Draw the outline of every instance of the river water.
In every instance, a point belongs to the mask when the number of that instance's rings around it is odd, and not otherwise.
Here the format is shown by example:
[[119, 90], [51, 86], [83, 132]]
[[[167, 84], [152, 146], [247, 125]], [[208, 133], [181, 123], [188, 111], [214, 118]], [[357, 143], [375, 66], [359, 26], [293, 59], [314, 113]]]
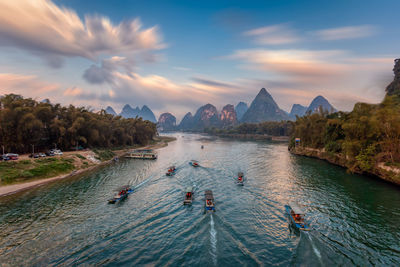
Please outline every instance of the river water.
[[[400, 188], [369, 177], [349, 174], [343, 169], [319, 160], [295, 156], [288, 153], [287, 144], [270, 142], [249, 142], [214, 139], [188, 134], [175, 134], [178, 140], [157, 151], [160, 158], [154, 161], [124, 159], [83, 176], [61, 181], [8, 197], [0, 198], [0, 266], [84, 265], [127, 266], [153, 265], [158, 266], [256, 266], [261, 265], [294, 266], [371, 265], [388, 266], [400, 266]], [[306, 233], [298, 233], [288, 226], [284, 205], [291, 201], [297, 202], [306, 212], [306, 218], [313, 230]], [[107, 204], [107, 200], [114, 194], [116, 188], [125, 184], [131, 184], [135, 190], [125, 201], [115, 205]], [[213, 190], [217, 211], [212, 214], [204, 214], [203, 194], [206, 189]], [[195, 198], [193, 206], [182, 206], [186, 186], [194, 186]], [[244, 187], [235, 185], [234, 178], [238, 171], [243, 171], [246, 177]], [[173, 164], [179, 169], [174, 177], [164, 176], [168, 166]], [[187, 163], [192, 159], [197, 159], [203, 167], [193, 168]]]

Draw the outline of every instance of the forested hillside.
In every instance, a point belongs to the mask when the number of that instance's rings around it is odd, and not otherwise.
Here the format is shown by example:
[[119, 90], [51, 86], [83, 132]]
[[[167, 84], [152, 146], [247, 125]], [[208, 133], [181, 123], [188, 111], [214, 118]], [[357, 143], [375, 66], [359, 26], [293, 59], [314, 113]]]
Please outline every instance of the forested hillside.
[[[295, 138], [300, 138], [300, 142], [297, 150], [304, 148], [318, 149], [318, 151], [325, 153], [324, 158], [329, 157], [338, 164], [348, 167], [351, 171], [360, 172], [368, 172], [383, 176], [388, 174], [381, 174], [385, 170], [394, 172], [390, 175], [396, 177], [400, 181], [398, 174], [394, 169], [400, 166], [400, 89], [400, 60], [395, 60], [396, 64], [394, 69], [395, 75], [394, 81], [386, 88], [387, 93], [384, 99], [380, 104], [375, 104], [357, 103], [354, 107], [353, 111], [347, 113], [339, 112], [331, 114], [322, 111], [304, 117], [298, 118], [294, 125], [294, 129], [291, 140], [290, 149], [295, 150]], [[301, 154], [307, 154], [305, 151], [299, 152]]]
[[103, 110], [96, 113], [89, 110], [83, 107], [76, 107], [72, 105], [65, 107], [58, 104], [53, 105], [47, 102], [39, 102], [29, 98], [24, 98], [18, 95], [11, 94], [0, 97], [0, 145], [4, 146], [6, 152], [24, 153], [32, 151], [32, 145], [34, 145], [36, 151], [57, 147], [67, 151], [77, 146], [88, 147], [102, 147], [127, 146], [138, 144], [146, 144], [156, 135], [156, 125], [148, 121], [144, 121], [141, 119], [125, 119], [119, 116], [115, 116], [108, 114]]

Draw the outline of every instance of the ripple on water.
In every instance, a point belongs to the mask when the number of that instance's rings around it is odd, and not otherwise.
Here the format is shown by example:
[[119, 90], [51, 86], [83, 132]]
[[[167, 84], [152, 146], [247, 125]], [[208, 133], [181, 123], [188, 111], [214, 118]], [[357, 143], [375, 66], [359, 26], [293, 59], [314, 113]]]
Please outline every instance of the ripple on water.
[[[217, 266], [297, 265], [396, 265], [400, 260], [400, 196], [398, 188], [367, 177], [348, 174], [342, 169], [318, 160], [289, 155], [285, 143], [261, 142], [249, 142], [201, 139], [199, 135], [179, 134], [177, 141], [160, 150], [158, 161], [123, 160], [83, 176], [58, 182], [5, 198], [0, 199], [0, 262], [6, 266], [53, 265], [117, 265], [136, 266], [148, 264], [158, 266], [172, 265]], [[307, 218], [313, 230], [308, 233], [296, 233], [289, 228], [283, 206], [290, 201], [299, 202], [307, 212]], [[108, 205], [107, 201], [119, 186], [130, 183], [134, 190], [127, 200], [115, 205]], [[211, 215], [203, 213], [203, 194], [206, 189], [213, 189], [217, 212]], [[186, 186], [194, 186], [195, 200], [192, 206], [182, 206]], [[245, 172], [245, 184], [242, 188], [234, 183], [238, 171]], [[172, 177], [165, 177], [165, 170], [172, 164], [177, 166], [177, 174]], [[188, 165], [190, 159], [198, 159], [202, 167], [196, 169]]]

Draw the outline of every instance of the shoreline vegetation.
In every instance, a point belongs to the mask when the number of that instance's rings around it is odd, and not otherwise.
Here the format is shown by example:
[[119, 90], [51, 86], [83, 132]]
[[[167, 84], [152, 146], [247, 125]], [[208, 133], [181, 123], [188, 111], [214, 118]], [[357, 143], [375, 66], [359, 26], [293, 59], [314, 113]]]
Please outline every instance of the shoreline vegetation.
[[[32, 184], [40, 184], [39, 179], [60, 179], [72, 174], [83, 172], [110, 160], [116, 155], [120, 155], [127, 148], [135, 148], [147, 145], [156, 145], [157, 139], [157, 133], [156, 124], [139, 118], [125, 118], [108, 114], [103, 110], [95, 112], [89, 108], [52, 104], [49, 100], [37, 101], [31, 98], [27, 98], [14, 94], [8, 94], [0, 97], [0, 143], [3, 153], [15, 153], [24, 154], [16, 161], [0, 162], [0, 185], [1, 192], [12, 192], [15, 184], [28, 181]], [[34, 159], [30, 159], [26, 153], [34, 155], [39, 152], [48, 152], [52, 148], [75, 152], [64, 152], [63, 156], [46, 157]], [[21, 189], [26, 186], [16, 186]]]
[[329, 114], [320, 109], [317, 113], [309, 114], [303, 117], [298, 117], [295, 123], [289, 144], [289, 150], [294, 154], [318, 158], [346, 168], [353, 173], [372, 175], [400, 186], [400, 59], [396, 59], [394, 69], [394, 80], [386, 87], [386, 95], [380, 104], [356, 103], [351, 112], [338, 112]]
[[[296, 155], [302, 156], [324, 160], [330, 163], [335, 165], [340, 166], [349, 170], [352, 166], [351, 167], [351, 163], [343, 154], [327, 152], [325, 149], [318, 149], [307, 147], [294, 147], [290, 149], [290, 152]], [[400, 167], [391, 165], [384, 162], [378, 162], [375, 166], [368, 171], [364, 171], [356, 169], [352, 171], [354, 173], [372, 176], [400, 186]]]
[[147, 146], [132, 146], [124, 148], [106, 149], [99, 149], [64, 152], [65, 155], [39, 159], [31, 159], [26, 155], [22, 155], [18, 161], [0, 162], [0, 197], [13, 194], [52, 182], [81, 175], [102, 166], [112, 163], [115, 157], [123, 157], [129, 151], [133, 149], [156, 149], [164, 147], [168, 145], [168, 143], [177, 140], [173, 137], [159, 136], [151, 140]]
[[204, 132], [210, 135], [217, 136], [222, 138], [226, 138], [243, 140], [266, 141], [288, 141], [293, 129], [294, 122], [290, 121], [282, 121], [278, 122], [274, 121], [266, 121], [268, 122], [254, 123], [242, 123], [238, 125], [225, 128], [222, 129], [213, 127], [204, 129]]

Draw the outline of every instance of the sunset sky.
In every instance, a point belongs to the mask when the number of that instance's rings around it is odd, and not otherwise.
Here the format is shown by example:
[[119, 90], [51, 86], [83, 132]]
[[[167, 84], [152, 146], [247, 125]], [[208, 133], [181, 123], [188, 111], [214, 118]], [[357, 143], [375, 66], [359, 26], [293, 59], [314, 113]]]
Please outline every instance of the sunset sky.
[[399, 0], [387, 1], [232, 1], [116, 1], [100, 0], [92, 1], [66, 0], [62, 1], [30, 0], [0, 0], [0, 94], [15, 93], [40, 100], [48, 97], [53, 103], [83, 105], [98, 110], [110, 105], [118, 112], [127, 103], [133, 106], [146, 104], [154, 111], [157, 118], [163, 112], [172, 112], [179, 120], [188, 111], [194, 112], [201, 105], [212, 103], [219, 109], [226, 104], [236, 104], [240, 101], [250, 103], [261, 87], [265, 87], [272, 95], [280, 107], [289, 112], [293, 103], [308, 105], [316, 95], [323, 95], [339, 110], [351, 110], [354, 104], [359, 101], [377, 103], [382, 99], [385, 87], [392, 78], [393, 59], [400, 57], [400, 32], [398, 14], [400, 4]]

